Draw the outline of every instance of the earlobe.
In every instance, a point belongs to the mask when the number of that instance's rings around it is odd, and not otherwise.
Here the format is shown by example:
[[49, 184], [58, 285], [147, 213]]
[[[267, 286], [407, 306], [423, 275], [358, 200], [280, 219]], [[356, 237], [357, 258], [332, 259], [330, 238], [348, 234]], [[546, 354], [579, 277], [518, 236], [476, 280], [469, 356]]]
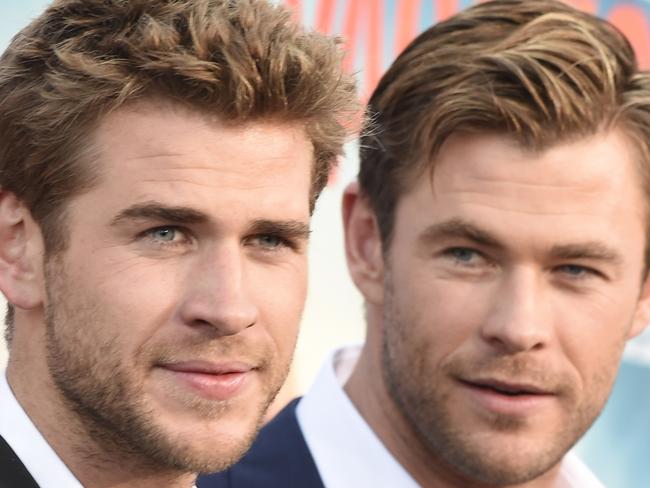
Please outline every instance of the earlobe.
[[383, 302], [383, 293], [384, 267], [381, 238], [374, 213], [367, 199], [361, 194], [357, 182], [349, 185], [344, 192], [343, 201], [343, 219], [345, 235], [345, 250], [349, 271], [354, 282], [368, 303], [379, 304]]
[[33, 309], [42, 303], [42, 240], [38, 228], [26, 206], [11, 192], [0, 190], [0, 290], [11, 304], [22, 309]]
[[627, 339], [631, 339], [641, 334], [650, 323], [650, 273], [648, 273], [645, 278], [639, 299], [633, 323]]

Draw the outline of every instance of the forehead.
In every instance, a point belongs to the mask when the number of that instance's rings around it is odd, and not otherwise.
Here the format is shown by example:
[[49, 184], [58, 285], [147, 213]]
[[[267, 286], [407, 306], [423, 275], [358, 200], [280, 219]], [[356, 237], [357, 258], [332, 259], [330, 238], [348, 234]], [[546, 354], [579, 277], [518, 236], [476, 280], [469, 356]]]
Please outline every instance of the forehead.
[[106, 198], [132, 200], [170, 199], [183, 204], [198, 202], [206, 204], [227, 199], [258, 199], [259, 206], [285, 205], [284, 211], [302, 211], [308, 204], [313, 157], [313, 149], [303, 125], [267, 121], [253, 122], [235, 125], [223, 123], [216, 118], [175, 105], [149, 102], [121, 109], [109, 115], [100, 123], [93, 136], [92, 142], [95, 149], [99, 183], [93, 192], [103, 192]]
[[642, 186], [630, 142], [617, 130], [563, 144], [559, 144], [543, 151], [534, 151], [522, 148], [515, 140], [499, 135], [482, 135], [458, 134], [451, 137], [442, 148], [432, 173], [433, 190], [436, 195], [450, 191], [459, 192], [480, 192], [497, 197], [510, 195], [519, 208], [555, 207], [553, 197], [564, 197], [571, 196], [574, 203], [593, 204], [596, 197], [618, 199], [622, 196], [619, 192], [624, 191], [634, 197], [628, 202], [631, 207], [643, 207]]
[[[264, 120], [236, 123], [221, 120], [218, 116], [198, 111], [173, 102], [152, 100], [126, 106], [106, 116], [101, 122], [94, 133], [93, 142], [107, 159], [131, 159], [152, 157], [158, 155], [191, 154], [211, 153], [216, 161], [221, 160], [245, 158], [260, 164], [276, 162], [281, 158], [287, 156], [299, 146], [305, 152], [313, 149], [307, 138], [304, 124]], [[256, 165], [252, 164], [251, 171], [257, 171]]]
[[442, 146], [430, 178], [422, 178], [407, 191], [398, 206], [412, 214], [401, 225], [418, 224], [427, 225], [436, 220], [456, 214], [474, 219], [509, 238], [527, 235], [532, 239], [548, 238], [557, 240], [559, 234], [577, 238], [581, 233], [590, 232], [605, 234], [637, 232], [645, 226], [645, 200], [636, 159], [627, 139], [616, 130], [569, 143], [557, 145], [545, 151], [535, 152], [524, 149], [511, 139], [497, 135], [456, 134]]

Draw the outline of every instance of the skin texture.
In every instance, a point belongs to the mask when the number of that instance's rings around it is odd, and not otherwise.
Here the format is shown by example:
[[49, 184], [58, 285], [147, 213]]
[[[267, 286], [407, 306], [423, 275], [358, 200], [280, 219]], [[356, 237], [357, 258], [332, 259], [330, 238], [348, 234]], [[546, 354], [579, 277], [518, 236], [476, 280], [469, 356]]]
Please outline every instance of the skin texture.
[[[354, 184], [347, 190], [344, 202], [347, 253], [351, 274], [367, 301], [368, 340], [345, 391], [391, 452], [422, 486], [449, 487], [518, 486], [555, 488], [562, 457], [598, 416], [610, 391], [626, 340], [641, 332], [648, 320], [648, 284], [644, 277], [645, 203], [635, 163], [626, 140], [617, 130], [536, 153], [525, 151], [504, 136], [456, 134], [444, 144], [430, 178], [419, 178], [401, 197], [397, 205], [395, 232], [389, 249], [383, 251], [372, 212]], [[495, 387], [525, 393], [514, 396], [495, 391]]]
[[[96, 186], [69, 202], [66, 219], [69, 246], [64, 252], [43, 261], [42, 236], [23, 205], [5, 192], [0, 201], [0, 223], [3, 239], [2, 290], [16, 306], [16, 330], [7, 377], [18, 399], [53, 447], [85, 486], [190, 486], [196, 472], [222, 469], [243, 454], [254, 436], [265, 410], [283, 382], [291, 360], [306, 292], [306, 253], [309, 219], [309, 196], [313, 149], [301, 126], [264, 121], [231, 127], [175, 105], [150, 102], [117, 111], [103, 120], [94, 137], [100, 171]], [[221, 368], [221, 374], [196, 374], [207, 368]]]

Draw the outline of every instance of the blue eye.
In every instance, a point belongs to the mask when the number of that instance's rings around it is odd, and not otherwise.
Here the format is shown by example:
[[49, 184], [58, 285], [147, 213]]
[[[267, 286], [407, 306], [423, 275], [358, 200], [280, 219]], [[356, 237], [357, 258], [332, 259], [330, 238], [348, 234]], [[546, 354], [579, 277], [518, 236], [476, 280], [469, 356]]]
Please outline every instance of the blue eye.
[[291, 240], [275, 234], [260, 234], [249, 237], [246, 240], [247, 245], [252, 246], [266, 252], [279, 252], [288, 249], [296, 249], [296, 244]]
[[177, 231], [174, 227], [160, 227], [150, 231], [151, 237], [157, 240], [167, 242], [171, 242], [175, 240]]
[[141, 232], [136, 237], [136, 241], [146, 249], [156, 252], [171, 252], [176, 253], [189, 251], [195, 248], [197, 241], [191, 231], [185, 227], [172, 225], [163, 225], [165, 226], [152, 227]]
[[451, 257], [460, 262], [465, 263], [469, 263], [477, 257], [477, 252], [471, 249], [465, 248], [451, 248], [448, 252]]
[[275, 235], [261, 235], [257, 237], [257, 241], [260, 246], [269, 249], [276, 249], [282, 247], [286, 245], [286, 241], [280, 237]]
[[561, 272], [567, 275], [572, 278], [585, 278], [596, 273], [595, 271], [587, 267], [573, 264], [569, 264], [567, 265], [563, 265], [558, 268]]
[[582, 274], [585, 272], [585, 268], [575, 265], [566, 265], [562, 267], [563, 270], [569, 274], [577, 275]]

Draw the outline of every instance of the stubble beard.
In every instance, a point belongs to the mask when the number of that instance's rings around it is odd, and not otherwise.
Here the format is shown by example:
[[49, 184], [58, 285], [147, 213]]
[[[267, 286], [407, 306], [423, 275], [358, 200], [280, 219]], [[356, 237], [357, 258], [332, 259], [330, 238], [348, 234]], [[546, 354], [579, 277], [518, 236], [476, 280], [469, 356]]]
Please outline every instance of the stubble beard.
[[[277, 394], [288, 373], [290, 363], [277, 367], [272, 379], [263, 385], [264, 390], [257, 417], [251, 420], [250, 428], [237, 439], [218, 439], [198, 451], [182, 436], [172, 434], [156, 420], [155, 412], [144, 399], [142, 380], [129, 373], [129, 367], [120, 363], [119, 335], [92, 337], [84, 327], [95, 319], [96, 311], [92, 303], [73, 297], [61, 266], [50, 263], [46, 267], [46, 288], [48, 302], [45, 313], [46, 321], [47, 363], [51, 376], [67, 410], [78, 420], [79, 431], [71, 435], [84, 441], [73, 443], [73, 448], [90, 463], [101, 469], [108, 467], [147, 473], [206, 473], [224, 470], [239, 460], [247, 451], [262, 426], [264, 415]], [[201, 420], [217, 419], [232, 408], [229, 401], [217, 403], [191, 396], [183, 405]], [[155, 356], [160, 360], [162, 351], [141, 351], [138, 355], [145, 366], [152, 361], [147, 359]], [[89, 445], [97, 446], [95, 450], [89, 449]], [[185, 348], [178, 344], [177, 351]], [[193, 350], [191, 345], [184, 349]]]
[[[383, 326], [382, 367], [383, 380], [393, 402], [421, 444], [437, 462], [430, 466], [446, 466], [446, 470], [459, 479], [491, 486], [507, 486], [521, 484], [540, 477], [557, 465], [598, 416], [608, 395], [596, 400], [586, 398], [567, 413], [565, 425], [558, 426], [546, 436], [544, 445], [531, 445], [516, 452], [506, 452], [497, 444], [491, 444], [489, 438], [478, 439], [472, 435], [471, 426], [466, 425], [456, 416], [448, 404], [449, 396], [441, 386], [435, 371], [430, 371], [429, 350], [432, 344], [426, 341], [416, 342], [409, 330], [410, 319], [401, 311], [396, 299], [390, 274], [386, 277]], [[484, 419], [484, 426], [493, 432], [493, 439], [503, 433], [526, 436], [526, 419], [495, 414]], [[466, 371], [470, 368], [481, 368], [490, 363], [488, 359], [484, 365], [458, 363], [449, 365], [451, 370], [456, 369]], [[567, 391], [568, 396], [576, 393]], [[597, 381], [609, 381], [602, 378]]]

